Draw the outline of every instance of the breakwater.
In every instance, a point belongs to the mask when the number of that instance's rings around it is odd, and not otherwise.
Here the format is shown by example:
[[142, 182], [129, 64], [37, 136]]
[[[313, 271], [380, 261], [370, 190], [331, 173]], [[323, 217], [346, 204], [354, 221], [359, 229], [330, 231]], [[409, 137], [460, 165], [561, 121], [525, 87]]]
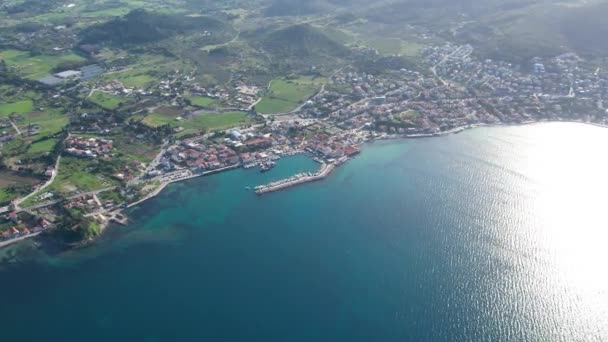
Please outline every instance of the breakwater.
[[323, 179], [329, 175], [335, 167], [335, 165], [331, 163], [329, 164], [322, 164], [321, 168], [315, 173], [301, 173], [285, 179], [269, 183], [269, 184], [257, 186], [255, 189], [256, 194], [261, 195], [268, 193], [277, 191], [297, 185], [319, 180]]

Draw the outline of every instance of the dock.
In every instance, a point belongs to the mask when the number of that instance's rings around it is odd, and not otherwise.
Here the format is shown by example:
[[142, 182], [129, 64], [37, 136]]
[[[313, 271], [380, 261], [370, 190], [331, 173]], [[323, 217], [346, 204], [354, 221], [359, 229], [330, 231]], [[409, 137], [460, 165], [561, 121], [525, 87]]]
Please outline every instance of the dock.
[[334, 163], [327, 164], [323, 163], [320, 169], [315, 173], [304, 173], [298, 174], [289, 178], [273, 182], [268, 184], [255, 187], [255, 193], [258, 195], [262, 195], [268, 193], [277, 191], [291, 187], [297, 185], [315, 181], [321, 180], [328, 176], [332, 172], [335, 167]]

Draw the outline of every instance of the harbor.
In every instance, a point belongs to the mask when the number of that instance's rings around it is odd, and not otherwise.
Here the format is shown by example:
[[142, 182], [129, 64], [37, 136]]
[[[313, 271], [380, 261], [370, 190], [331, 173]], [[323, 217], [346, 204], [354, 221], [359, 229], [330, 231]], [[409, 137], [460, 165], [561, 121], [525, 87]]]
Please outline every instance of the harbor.
[[335, 164], [331, 163], [327, 164], [323, 163], [320, 169], [315, 173], [301, 173], [285, 179], [269, 183], [265, 185], [261, 185], [254, 188], [256, 194], [260, 195], [281, 190], [297, 185], [315, 181], [321, 180], [328, 176], [335, 168]]

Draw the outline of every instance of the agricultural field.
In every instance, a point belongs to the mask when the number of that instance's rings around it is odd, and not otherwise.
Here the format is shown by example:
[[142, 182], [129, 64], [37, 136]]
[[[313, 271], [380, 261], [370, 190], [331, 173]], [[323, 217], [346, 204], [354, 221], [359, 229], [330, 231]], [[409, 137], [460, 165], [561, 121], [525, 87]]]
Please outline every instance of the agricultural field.
[[191, 103], [192, 105], [200, 107], [208, 107], [214, 104], [215, 100], [211, 98], [203, 96], [191, 96], [187, 98]]
[[180, 127], [184, 129], [178, 136], [197, 133], [202, 130], [207, 131], [213, 131], [225, 129], [238, 126], [246, 125], [251, 123], [250, 117], [244, 112], [240, 112], [236, 111], [219, 113], [211, 112], [196, 114], [191, 118], [187, 119], [181, 119], [182, 112], [173, 107], [161, 107], [149, 114], [142, 119], [142, 123], [152, 128], [168, 125], [174, 128]]
[[286, 113], [295, 109], [306, 100], [315, 94], [321, 86], [326, 80], [322, 78], [301, 77], [296, 79], [278, 79], [272, 81], [266, 95], [263, 98], [256, 106], [256, 110], [260, 113], [265, 114], [271, 114]]
[[0, 117], [7, 117], [12, 114], [16, 113], [17, 114], [21, 114], [31, 112], [33, 109], [33, 100], [23, 100], [18, 102], [8, 103], [0, 103]]
[[66, 194], [72, 193], [78, 191], [86, 192], [91, 191], [118, 184], [114, 180], [104, 177], [101, 172], [94, 172], [99, 165], [100, 161], [96, 159], [83, 159], [67, 156], [63, 156], [61, 162], [58, 174], [53, 183], [49, 186], [49, 190], [55, 191]]
[[27, 131], [29, 125], [37, 125], [40, 127], [39, 134], [34, 137], [35, 139], [56, 134], [62, 131], [65, 126], [69, 123], [69, 118], [64, 114], [60, 113], [58, 109], [53, 111], [53, 109], [48, 111], [34, 111], [21, 115], [21, 119], [15, 122], [18, 127], [23, 131]]
[[172, 126], [176, 126], [178, 122], [177, 118], [181, 116], [182, 112], [178, 109], [174, 107], [160, 107], [155, 109], [152, 113], [149, 114], [141, 121], [146, 125], [153, 128], [162, 126], [168, 124]]
[[17, 198], [25, 194], [31, 190], [31, 186], [39, 182], [39, 179], [31, 177], [24, 176], [8, 171], [2, 170], [4, 171], [0, 171], [0, 205], [4, 205]]
[[207, 113], [193, 117], [192, 119], [180, 123], [180, 125], [186, 129], [204, 129], [208, 131], [213, 131], [227, 129], [233, 127], [246, 125], [252, 123], [250, 118], [245, 112], [226, 112], [222, 113]]
[[35, 142], [28, 146], [27, 155], [29, 156], [33, 156], [40, 155], [46, 153], [52, 152], [54, 150], [55, 146], [59, 141], [59, 139], [54, 138], [48, 139], [47, 139]]
[[20, 75], [30, 80], [34, 80], [42, 78], [51, 74], [54, 68], [65, 62], [78, 62], [87, 60], [84, 57], [71, 53], [60, 55], [33, 55], [29, 52], [11, 49], [7, 50], [0, 50], [0, 59], [4, 59], [9, 67], [16, 71]]
[[145, 89], [159, 83], [161, 80], [158, 75], [163, 74], [169, 74], [177, 70], [190, 70], [189, 64], [182, 60], [159, 55], [150, 54], [130, 55], [127, 51], [119, 49], [105, 49], [96, 57], [108, 64], [128, 58], [131, 62], [128, 66], [121, 70], [107, 73], [102, 78], [107, 81], [116, 80], [120, 82], [127, 88], [141, 88]]
[[108, 74], [103, 77], [107, 80], [117, 80], [121, 82], [125, 87], [132, 88], [146, 88], [154, 83], [158, 83], [158, 79], [152, 76], [147, 73], [147, 68], [139, 68], [135, 69], [128, 69], [124, 71], [116, 72]]
[[110, 137], [113, 141], [115, 149], [121, 153], [125, 158], [147, 164], [153, 160], [160, 151], [160, 145], [156, 145], [148, 141], [144, 141], [122, 134]]
[[390, 55], [399, 55], [412, 58], [419, 57], [420, 53], [425, 46], [415, 42], [405, 41], [401, 39], [397, 38], [375, 38], [369, 40], [366, 44], [370, 47], [377, 49], [381, 54]]
[[94, 91], [92, 95], [87, 99], [105, 109], [110, 110], [117, 109], [121, 104], [129, 102], [129, 99], [119, 96], [111, 94], [106, 93], [101, 91]]

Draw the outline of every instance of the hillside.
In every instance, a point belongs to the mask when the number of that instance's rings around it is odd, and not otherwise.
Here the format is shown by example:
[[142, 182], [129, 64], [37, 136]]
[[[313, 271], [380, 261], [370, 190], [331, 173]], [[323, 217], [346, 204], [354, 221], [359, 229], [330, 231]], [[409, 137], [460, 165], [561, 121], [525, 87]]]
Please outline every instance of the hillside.
[[349, 50], [343, 45], [333, 40], [317, 29], [309, 25], [306, 24], [302, 25], [295, 25], [270, 32], [263, 37], [260, 43], [265, 50], [276, 56], [291, 57], [334, 57], [341, 58], [347, 55]]
[[464, 27], [456, 36], [462, 41], [471, 42], [480, 48], [482, 53], [494, 57], [499, 57], [518, 62], [526, 61], [535, 56], [552, 56], [560, 53], [573, 51], [583, 56], [591, 57], [608, 56], [608, 42], [604, 39], [608, 33], [608, 26], [603, 22], [608, 14], [608, 4], [604, 4], [598, 3], [571, 5], [546, 3], [493, 13], [485, 16], [479, 22]]
[[322, 0], [299, 1], [289, 0], [273, 0], [263, 11], [264, 15], [269, 16], [298, 16], [315, 14], [330, 10], [332, 8], [329, 4]]
[[154, 42], [177, 35], [201, 30], [218, 31], [229, 29], [227, 24], [217, 19], [209, 17], [201, 16], [192, 17], [178, 14], [166, 14], [144, 11], [146, 10], [135, 10], [122, 17], [117, 18], [107, 22], [89, 27], [85, 29], [81, 32], [82, 43], [89, 44], [101, 44], [105, 43], [119, 46], [131, 44], [137, 44]]

